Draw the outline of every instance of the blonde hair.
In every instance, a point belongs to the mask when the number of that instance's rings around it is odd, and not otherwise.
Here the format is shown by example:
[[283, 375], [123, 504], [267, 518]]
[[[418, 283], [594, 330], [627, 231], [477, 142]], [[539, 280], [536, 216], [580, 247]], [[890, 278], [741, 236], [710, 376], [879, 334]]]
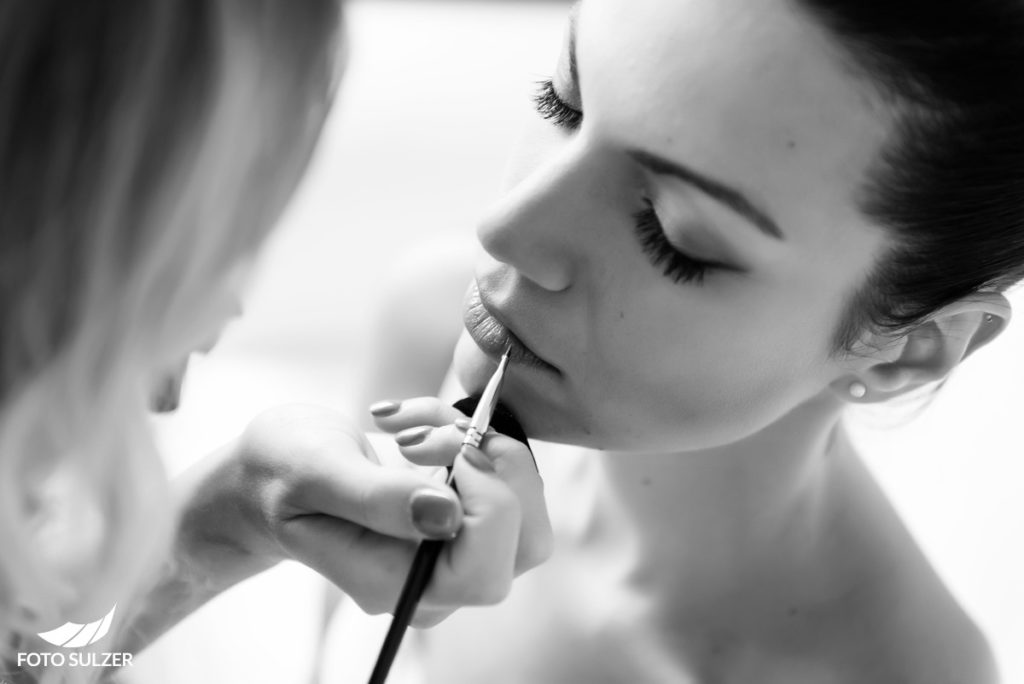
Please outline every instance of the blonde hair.
[[338, 64], [339, 0], [25, 0], [0, 6], [0, 459], [0, 655], [16, 638], [54, 627], [69, 606], [88, 606], [92, 595], [127, 598], [152, 574], [169, 546], [173, 525], [165, 475], [149, 435], [145, 405], [151, 379], [201, 342], [180, 332], [206, 316], [215, 328], [217, 312], [204, 310], [205, 301], [236, 265], [251, 255], [271, 228], [305, 166], [327, 110]]

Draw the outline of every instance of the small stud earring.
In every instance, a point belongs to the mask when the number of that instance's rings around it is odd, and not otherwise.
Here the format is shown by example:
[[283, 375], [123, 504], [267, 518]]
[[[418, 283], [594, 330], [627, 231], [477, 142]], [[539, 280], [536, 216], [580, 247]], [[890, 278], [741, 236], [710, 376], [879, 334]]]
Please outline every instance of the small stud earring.
[[991, 314], [986, 314], [984, 318], [985, 323], [991, 324], [989, 323], [991, 323], [995, 320], [993, 315]]
[[848, 391], [851, 397], [859, 399], [865, 397], [867, 393], [867, 387], [862, 382], [856, 381], [849, 384]]

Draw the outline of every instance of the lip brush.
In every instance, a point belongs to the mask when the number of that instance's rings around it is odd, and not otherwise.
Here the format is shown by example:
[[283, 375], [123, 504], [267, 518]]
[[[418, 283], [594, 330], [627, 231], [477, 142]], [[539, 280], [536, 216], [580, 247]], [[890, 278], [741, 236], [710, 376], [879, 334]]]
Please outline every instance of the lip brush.
[[[419, 601], [430, 579], [444, 544], [442, 540], [425, 540], [419, 546], [394, 611], [392, 620], [368, 684], [383, 684], [386, 679]], [[498, 404], [498, 398], [510, 357], [511, 346], [502, 356], [497, 369], [489, 380], [473, 414], [460, 448], [460, 456], [466, 447], [478, 448], [490, 425], [491, 419]], [[449, 466], [447, 484], [455, 489], [453, 469]]]

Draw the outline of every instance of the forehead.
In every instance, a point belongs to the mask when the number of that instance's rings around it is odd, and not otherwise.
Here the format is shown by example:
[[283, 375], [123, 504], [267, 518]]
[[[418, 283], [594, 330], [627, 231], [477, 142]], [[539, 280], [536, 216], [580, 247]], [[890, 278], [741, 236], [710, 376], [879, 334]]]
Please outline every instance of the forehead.
[[652, 150], [740, 184], [768, 207], [780, 224], [798, 226], [826, 211], [836, 220], [864, 221], [856, 209], [858, 192], [889, 131], [891, 121], [869, 83], [846, 66], [844, 53], [833, 37], [787, 0], [584, 0], [577, 16], [577, 48], [583, 104], [591, 125], [607, 138]]

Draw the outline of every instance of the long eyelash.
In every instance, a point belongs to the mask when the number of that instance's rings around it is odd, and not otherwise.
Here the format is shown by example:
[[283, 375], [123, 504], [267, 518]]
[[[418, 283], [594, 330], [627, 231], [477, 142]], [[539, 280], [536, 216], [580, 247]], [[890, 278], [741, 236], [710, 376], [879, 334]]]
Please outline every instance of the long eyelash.
[[557, 93], [551, 78], [538, 82], [538, 89], [533, 98], [536, 109], [543, 119], [552, 121], [557, 126], [571, 130], [577, 129], [583, 121], [583, 113], [567, 104]]
[[665, 276], [669, 278], [675, 283], [687, 283], [702, 284], [708, 271], [713, 265], [690, 257], [673, 247], [665, 236], [663, 227], [652, 205], [648, 200], [646, 208], [634, 214], [636, 234], [644, 252], [655, 267], [661, 267]]

